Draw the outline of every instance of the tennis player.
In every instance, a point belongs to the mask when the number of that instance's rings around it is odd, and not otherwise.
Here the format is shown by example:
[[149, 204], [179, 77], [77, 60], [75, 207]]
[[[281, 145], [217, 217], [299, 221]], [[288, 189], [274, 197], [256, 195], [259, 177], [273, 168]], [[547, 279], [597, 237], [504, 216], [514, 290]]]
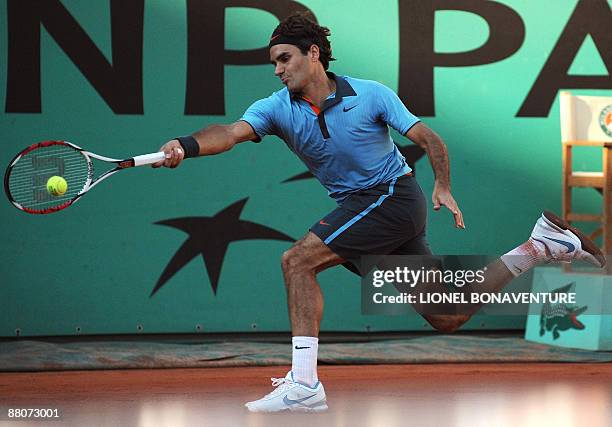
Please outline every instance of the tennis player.
[[[323, 311], [323, 297], [315, 275], [328, 268], [342, 264], [361, 274], [360, 258], [370, 254], [427, 255], [431, 253], [426, 237], [427, 202], [419, 185], [390, 137], [389, 126], [426, 150], [435, 175], [432, 199], [434, 210], [449, 209], [456, 228], [465, 228], [462, 212], [451, 193], [448, 152], [441, 138], [410, 112], [394, 92], [378, 82], [337, 75], [327, 71], [332, 57], [328, 28], [320, 26], [306, 15], [295, 14], [282, 21], [273, 32], [269, 41], [269, 53], [274, 72], [285, 87], [266, 98], [253, 103], [239, 120], [233, 124], [209, 126], [190, 135], [171, 140], [162, 146], [167, 158], [154, 166], [177, 167], [184, 158], [220, 154], [245, 141], [259, 142], [266, 135], [278, 135], [303, 162], [338, 204], [337, 208], [314, 223], [307, 234], [282, 255], [282, 269], [286, 286], [292, 333], [292, 369], [285, 377], [272, 379], [273, 391], [262, 398], [245, 404], [249, 410], [256, 412], [301, 411], [315, 412], [327, 410], [325, 390], [317, 375], [318, 334]], [[553, 260], [568, 261], [581, 258], [601, 267], [606, 262], [598, 248], [581, 233], [550, 213], [545, 213], [537, 221], [529, 240], [488, 266], [485, 284], [489, 290], [499, 290], [517, 275], [539, 264]], [[469, 319], [469, 315], [453, 316], [425, 316], [436, 329], [452, 331]]]

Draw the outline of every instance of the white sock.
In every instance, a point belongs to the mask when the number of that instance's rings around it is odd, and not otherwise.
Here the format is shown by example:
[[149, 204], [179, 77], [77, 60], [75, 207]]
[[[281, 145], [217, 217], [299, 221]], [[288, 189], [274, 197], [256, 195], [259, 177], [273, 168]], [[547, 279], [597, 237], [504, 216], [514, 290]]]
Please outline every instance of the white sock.
[[537, 265], [543, 263], [548, 262], [550, 259], [546, 252], [546, 248], [544, 244], [529, 237], [529, 240], [506, 254], [500, 257], [501, 260], [515, 277], [527, 271]]
[[293, 379], [298, 382], [303, 383], [309, 386], [313, 386], [318, 382], [317, 369], [318, 337], [294, 336], [292, 339], [292, 367]]

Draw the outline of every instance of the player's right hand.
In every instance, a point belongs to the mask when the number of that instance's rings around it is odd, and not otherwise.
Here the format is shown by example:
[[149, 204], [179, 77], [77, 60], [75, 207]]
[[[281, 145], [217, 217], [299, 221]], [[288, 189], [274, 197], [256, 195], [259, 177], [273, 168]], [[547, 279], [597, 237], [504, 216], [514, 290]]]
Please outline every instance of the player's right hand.
[[181, 163], [184, 158], [184, 151], [181, 146], [178, 140], [174, 139], [165, 143], [159, 150], [160, 152], [164, 152], [166, 157], [165, 160], [152, 164], [152, 168], [158, 168], [162, 166], [170, 168], [175, 168]]

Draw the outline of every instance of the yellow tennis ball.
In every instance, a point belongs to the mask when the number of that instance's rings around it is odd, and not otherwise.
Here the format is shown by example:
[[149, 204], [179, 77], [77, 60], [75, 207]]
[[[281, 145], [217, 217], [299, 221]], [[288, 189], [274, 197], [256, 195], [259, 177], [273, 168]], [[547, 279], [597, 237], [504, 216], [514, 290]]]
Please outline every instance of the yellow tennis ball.
[[47, 190], [51, 195], [56, 196], [60, 196], [66, 193], [68, 187], [67, 182], [63, 177], [57, 176], [53, 176], [48, 179], [47, 184]]

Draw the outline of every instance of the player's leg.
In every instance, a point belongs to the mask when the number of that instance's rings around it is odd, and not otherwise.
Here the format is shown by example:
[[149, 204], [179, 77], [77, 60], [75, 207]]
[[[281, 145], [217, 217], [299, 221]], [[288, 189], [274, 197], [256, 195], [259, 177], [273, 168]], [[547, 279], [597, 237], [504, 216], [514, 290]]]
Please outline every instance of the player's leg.
[[314, 337], [318, 336], [323, 309], [323, 299], [319, 284], [316, 280], [316, 274], [327, 268], [344, 263], [346, 261], [335, 253], [314, 234], [309, 232], [282, 255], [282, 269], [286, 287], [291, 328], [293, 336], [307, 336]]
[[326, 268], [344, 263], [346, 261], [331, 250], [321, 239], [310, 231], [283, 254], [281, 263], [287, 292], [288, 308], [292, 332], [292, 368], [285, 378], [273, 379], [273, 384], [276, 388], [273, 392], [263, 398], [246, 404], [247, 408], [254, 412], [269, 412], [292, 411], [317, 412], [327, 409], [325, 390], [317, 375], [318, 336], [323, 310], [323, 297], [315, 275]]
[[[282, 266], [287, 290], [289, 310], [293, 336], [292, 340], [293, 354], [292, 369], [284, 379], [274, 380], [275, 390], [264, 398], [247, 404], [250, 411], [275, 412], [284, 410], [317, 411], [327, 409], [324, 390], [316, 375], [316, 365], [319, 327], [323, 308], [323, 299], [316, 278], [317, 273], [332, 266], [345, 263], [347, 259], [357, 264], [362, 256], [372, 254], [385, 254], [401, 243], [403, 227], [411, 218], [404, 204], [392, 197], [398, 180], [354, 194], [339, 207], [311, 227], [310, 232], [283, 255]], [[400, 182], [398, 187], [406, 185]]]
[[[569, 262], [576, 260], [586, 261], [600, 268], [605, 265], [606, 259], [596, 244], [580, 231], [552, 213], [545, 211], [537, 221], [528, 240], [506, 254], [486, 266], [483, 283], [478, 285], [478, 289], [466, 289], [467, 292], [499, 292], [512, 280], [517, 276], [528, 271], [538, 265], [556, 261]], [[463, 307], [461, 315], [423, 316], [437, 329], [446, 332], [451, 332], [457, 329], [482, 307], [482, 304], [474, 304]]]
[[[485, 280], [483, 288], [488, 292], [497, 292], [502, 290], [504, 286], [517, 276], [538, 265], [557, 261], [570, 262], [577, 260], [585, 261], [601, 269], [606, 263], [606, 258], [594, 242], [579, 230], [549, 211], [545, 211], [537, 221], [528, 240], [490, 264], [485, 273]], [[471, 306], [469, 314], [473, 314], [479, 309], [481, 305]]]

